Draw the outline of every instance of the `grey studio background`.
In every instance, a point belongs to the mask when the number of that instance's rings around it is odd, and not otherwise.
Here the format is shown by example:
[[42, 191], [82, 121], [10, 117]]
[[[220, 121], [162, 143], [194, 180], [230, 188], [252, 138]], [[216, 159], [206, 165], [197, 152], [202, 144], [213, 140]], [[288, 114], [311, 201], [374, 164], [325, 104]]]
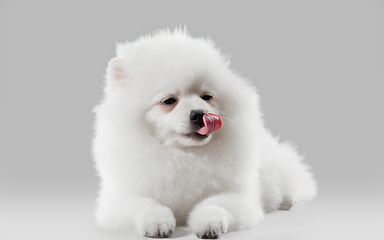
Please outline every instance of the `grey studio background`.
[[[292, 139], [312, 167], [319, 185], [319, 195], [313, 202], [293, 208], [290, 212], [278, 212], [270, 214], [254, 229], [226, 234], [223, 239], [383, 239], [383, 222], [384, 98], [384, 14], [383, 1], [248, 1], [192, 1], [188, 3], [179, 1], [61, 1], [0, 1], [0, 233], [0, 239], [141, 239], [137, 233], [109, 232], [95, 228], [93, 220], [94, 201], [97, 195], [97, 184], [90, 152], [93, 118], [92, 109], [101, 97], [103, 78], [108, 61], [115, 55], [115, 42], [132, 41], [139, 36], [160, 28], [186, 25], [193, 36], [210, 36], [224, 52], [232, 54], [232, 67], [255, 83], [261, 96], [268, 127], [283, 140]], [[178, 228], [172, 238], [198, 239], [183, 228]]]

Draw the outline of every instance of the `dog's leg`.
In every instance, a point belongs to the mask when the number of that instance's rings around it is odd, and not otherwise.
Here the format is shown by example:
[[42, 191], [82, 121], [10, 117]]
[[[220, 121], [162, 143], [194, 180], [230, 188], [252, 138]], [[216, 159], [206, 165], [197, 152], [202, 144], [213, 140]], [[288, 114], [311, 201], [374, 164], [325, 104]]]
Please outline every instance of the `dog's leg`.
[[110, 228], [122, 228], [135, 226], [144, 237], [161, 238], [169, 237], [175, 229], [176, 221], [171, 209], [162, 205], [154, 200], [146, 197], [141, 197], [133, 194], [129, 194], [124, 191], [120, 190], [115, 187], [111, 188], [103, 187], [100, 192], [96, 214], [96, 220], [99, 226]]
[[262, 191], [262, 197], [265, 211], [270, 212], [277, 210], [288, 210], [297, 203], [310, 200], [316, 195], [316, 183], [307, 165], [303, 161], [303, 157], [299, 155], [294, 146], [288, 142], [284, 142], [280, 143], [277, 138], [268, 133], [264, 139], [264, 147], [261, 154], [261, 162], [259, 170], [260, 184]]
[[153, 238], [166, 238], [170, 236], [175, 229], [176, 221], [172, 212], [168, 207], [163, 206], [153, 200], [151, 203], [141, 209], [136, 219], [136, 226], [137, 228], [143, 236]]
[[189, 215], [188, 225], [192, 232], [200, 238], [207, 239], [205, 238], [214, 239], [219, 238], [224, 233], [228, 231], [237, 230], [251, 227], [257, 224], [263, 217], [263, 212], [260, 202], [258, 205], [255, 198], [252, 198], [243, 194], [235, 193], [229, 193], [225, 194], [222, 194], [207, 198], [196, 206]]

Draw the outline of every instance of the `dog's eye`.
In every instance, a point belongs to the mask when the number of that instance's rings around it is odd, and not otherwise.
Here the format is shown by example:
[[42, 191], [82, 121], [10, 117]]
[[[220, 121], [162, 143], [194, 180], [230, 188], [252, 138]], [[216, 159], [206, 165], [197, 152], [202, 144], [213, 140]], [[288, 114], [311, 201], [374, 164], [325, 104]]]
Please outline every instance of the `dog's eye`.
[[203, 95], [201, 98], [206, 101], [208, 101], [212, 99], [214, 97], [211, 95]]
[[170, 105], [174, 103], [178, 101], [174, 98], [169, 98], [167, 99], [161, 102], [163, 103], [161, 104]]

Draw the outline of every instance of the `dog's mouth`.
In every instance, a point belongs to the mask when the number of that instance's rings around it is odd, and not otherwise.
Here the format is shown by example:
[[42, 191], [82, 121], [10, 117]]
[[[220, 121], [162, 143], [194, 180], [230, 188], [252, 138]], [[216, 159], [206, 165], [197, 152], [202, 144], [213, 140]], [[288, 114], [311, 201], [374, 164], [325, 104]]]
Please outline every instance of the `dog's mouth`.
[[[194, 130], [194, 131], [187, 134], [181, 134], [184, 136], [195, 140], [200, 141], [207, 139], [210, 134], [215, 131], [219, 130], [222, 126], [222, 121], [221, 117], [215, 114], [210, 113], [206, 113], [202, 116], [203, 126], [199, 126], [197, 124], [193, 124], [193, 127], [197, 129]], [[196, 128], [196, 126], [200, 127]]]
[[206, 137], [207, 139], [209, 135], [203, 135], [196, 132], [191, 132], [193, 133], [183, 134], [182, 134], [183, 136], [194, 139], [195, 140], [201, 141], [206, 139]]
[[222, 126], [222, 121], [221, 117], [215, 114], [211, 113], [205, 113], [202, 118], [204, 125], [196, 131], [198, 134], [203, 135], [208, 135], [215, 131], [219, 130]]

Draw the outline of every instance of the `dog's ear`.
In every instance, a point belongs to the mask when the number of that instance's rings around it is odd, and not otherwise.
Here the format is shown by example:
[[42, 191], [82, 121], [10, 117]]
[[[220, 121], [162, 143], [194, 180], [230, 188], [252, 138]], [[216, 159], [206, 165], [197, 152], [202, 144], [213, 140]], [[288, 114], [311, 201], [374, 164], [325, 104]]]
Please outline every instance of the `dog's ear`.
[[111, 86], [118, 85], [125, 85], [128, 80], [127, 66], [127, 62], [125, 58], [120, 56], [110, 60], [107, 70], [107, 78], [108, 84], [113, 85]]

